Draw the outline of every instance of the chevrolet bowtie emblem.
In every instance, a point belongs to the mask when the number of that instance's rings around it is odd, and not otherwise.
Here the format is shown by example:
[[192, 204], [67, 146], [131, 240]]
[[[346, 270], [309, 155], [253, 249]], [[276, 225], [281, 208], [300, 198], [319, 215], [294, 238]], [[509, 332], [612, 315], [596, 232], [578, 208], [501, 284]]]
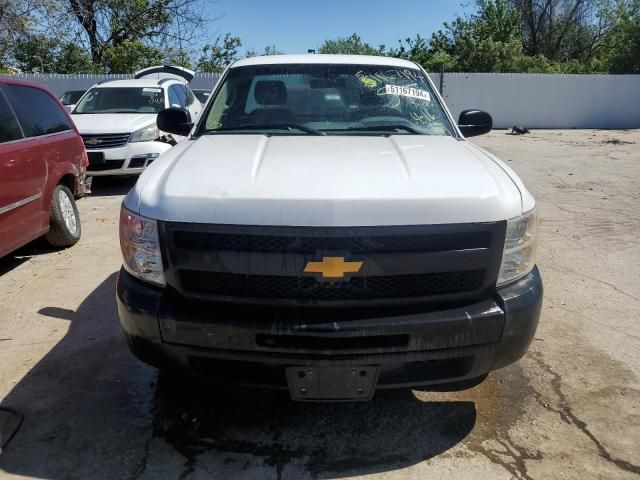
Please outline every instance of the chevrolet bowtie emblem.
[[306, 265], [304, 271], [306, 273], [321, 273], [323, 279], [344, 279], [346, 273], [355, 273], [359, 272], [363, 264], [363, 261], [345, 261], [344, 257], [323, 257], [321, 261], [309, 261]]
[[98, 138], [91, 138], [87, 140], [86, 139], [85, 144], [92, 145], [97, 145], [102, 143], [102, 140]]

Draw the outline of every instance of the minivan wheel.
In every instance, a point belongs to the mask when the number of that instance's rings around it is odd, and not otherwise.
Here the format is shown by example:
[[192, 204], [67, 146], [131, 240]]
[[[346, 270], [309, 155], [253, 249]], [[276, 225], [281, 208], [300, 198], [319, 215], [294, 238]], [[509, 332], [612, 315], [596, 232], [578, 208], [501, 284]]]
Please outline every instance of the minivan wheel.
[[50, 219], [50, 229], [45, 238], [50, 245], [56, 247], [68, 247], [77, 243], [81, 235], [81, 228], [79, 212], [72, 193], [69, 188], [63, 185], [58, 185], [54, 190], [51, 204]]

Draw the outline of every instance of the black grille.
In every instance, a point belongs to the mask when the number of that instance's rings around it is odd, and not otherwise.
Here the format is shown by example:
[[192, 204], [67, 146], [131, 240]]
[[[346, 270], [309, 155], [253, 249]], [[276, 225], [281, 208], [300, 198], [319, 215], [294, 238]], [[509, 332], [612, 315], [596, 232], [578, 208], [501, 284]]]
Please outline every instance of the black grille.
[[122, 168], [123, 164], [124, 164], [124, 160], [105, 160], [104, 163], [90, 164], [87, 171], [102, 171]]
[[484, 275], [484, 270], [475, 270], [439, 273], [369, 277], [355, 277], [346, 282], [320, 282], [312, 277], [299, 277], [235, 274], [193, 270], [181, 270], [179, 274], [180, 283], [185, 290], [196, 293], [223, 296], [274, 299], [325, 300], [361, 300], [385, 298], [419, 297], [469, 292], [481, 287]]
[[115, 148], [121, 147], [127, 144], [131, 133], [120, 133], [118, 134], [111, 134], [89, 135], [82, 135], [85, 147], [88, 150], [93, 150]]
[[[445, 302], [458, 302], [478, 298], [495, 285], [501, 260], [506, 222], [495, 222], [442, 225], [373, 226], [339, 227], [214, 225], [174, 222], [158, 222], [166, 261], [166, 282], [181, 295], [219, 301], [272, 305], [355, 306]], [[345, 282], [331, 282], [303, 273], [309, 262], [333, 256], [343, 257], [347, 262], [362, 261], [361, 269], [349, 275]]]
[[342, 237], [249, 235], [216, 233], [196, 231], [178, 231], [174, 232], [174, 246], [185, 249], [250, 252], [299, 253], [312, 254], [318, 251], [348, 251], [354, 254], [378, 252], [433, 252], [482, 248], [489, 248], [491, 241], [491, 233], [487, 231], [464, 232], [393, 236], [346, 236]]
[[406, 347], [409, 343], [410, 338], [408, 334], [365, 336], [343, 337], [309, 336], [299, 335], [285, 335], [279, 334], [275, 335], [259, 334], [256, 337], [256, 344], [267, 348], [317, 350], [354, 349], [370, 349]]
[[147, 158], [132, 158], [129, 163], [128, 168], [139, 168], [144, 166], [146, 159]]

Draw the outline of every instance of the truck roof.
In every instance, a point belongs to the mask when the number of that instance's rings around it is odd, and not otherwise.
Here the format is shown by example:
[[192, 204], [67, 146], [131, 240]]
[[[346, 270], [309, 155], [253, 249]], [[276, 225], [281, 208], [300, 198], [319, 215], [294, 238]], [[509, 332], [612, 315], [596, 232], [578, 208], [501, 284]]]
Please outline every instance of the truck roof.
[[391, 57], [379, 56], [355, 55], [315, 54], [301, 54], [299, 55], [272, 55], [253, 57], [240, 60], [233, 64], [232, 68], [248, 66], [283, 64], [324, 64], [375, 65], [417, 69], [416, 64], [410, 61]]

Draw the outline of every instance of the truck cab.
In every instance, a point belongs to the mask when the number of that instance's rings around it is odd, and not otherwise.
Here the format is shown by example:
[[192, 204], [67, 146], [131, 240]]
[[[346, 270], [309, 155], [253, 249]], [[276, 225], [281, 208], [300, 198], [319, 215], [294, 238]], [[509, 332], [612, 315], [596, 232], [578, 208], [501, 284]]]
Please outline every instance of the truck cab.
[[124, 261], [117, 285], [118, 315], [132, 351], [142, 360], [160, 368], [178, 368], [206, 378], [288, 389], [294, 400], [322, 401], [367, 400], [379, 389], [444, 384], [481, 379], [490, 371], [514, 362], [524, 355], [535, 333], [542, 301], [542, 282], [535, 264], [537, 218], [534, 199], [510, 167], [466, 139], [491, 130], [491, 115], [474, 109], [464, 111], [456, 124], [424, 70], [412, 62], [384, 57], [329, 55], [260, 56], [236, 62], [223, 74], [199, 120], [194, 123], [182, 109], [170, 108], [158, 114], [158, 128], [188, 137], [147, 169], [121, 206], [120, 238]]

